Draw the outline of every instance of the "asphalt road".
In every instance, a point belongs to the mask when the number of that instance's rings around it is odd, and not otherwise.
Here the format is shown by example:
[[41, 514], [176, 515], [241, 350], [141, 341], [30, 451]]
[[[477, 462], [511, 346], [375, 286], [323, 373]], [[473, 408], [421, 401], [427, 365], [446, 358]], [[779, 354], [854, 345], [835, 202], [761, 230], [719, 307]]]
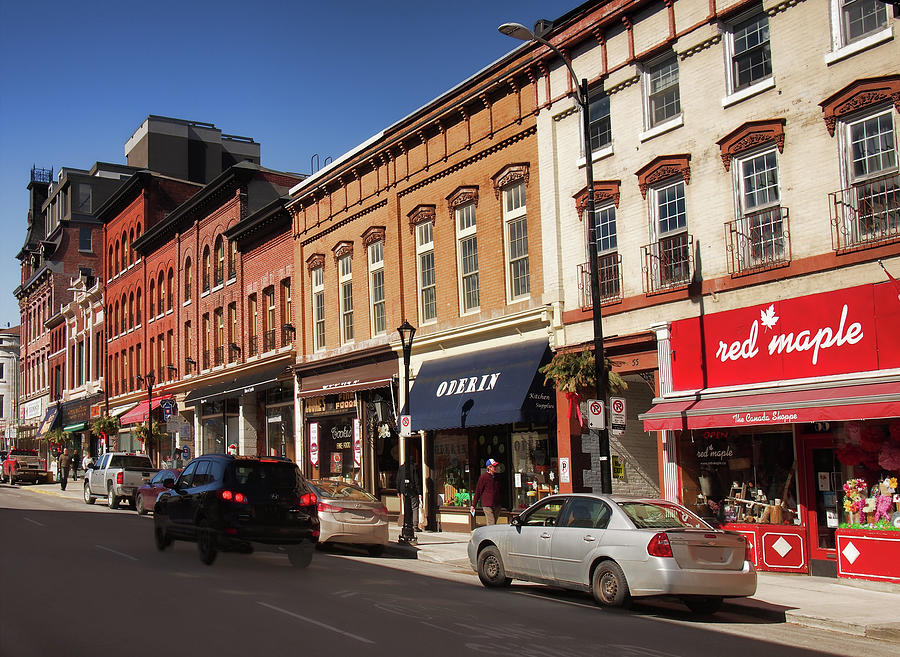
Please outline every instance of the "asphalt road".
[[195, 545], [178, 542], [166, 552], [158, 552], [152, 542], [152, 520], [127, 508], [116, 511], [0, 484], [0, 657], [190, 654], [203, 655], [425, 654], [429, 657], [487, 654], [497, 657], [659, 657], [705, 655], [750, 656], [846, 654], [893, 655], [896, 646], [867, 639], [726, 614], [699, 621], [677, 604], [641, 604], [631, 611], [598, 609], [587, 596], [530, 585], [514, 585], [508, 590], [486, 590], [468, 570], [406, 559], [369, 557], [354, 553], [317, 552], [309, 569], [295, 569], [284, 555], [258, 552], [251, 555], [221, 554], [211, 567], [201, 564]]

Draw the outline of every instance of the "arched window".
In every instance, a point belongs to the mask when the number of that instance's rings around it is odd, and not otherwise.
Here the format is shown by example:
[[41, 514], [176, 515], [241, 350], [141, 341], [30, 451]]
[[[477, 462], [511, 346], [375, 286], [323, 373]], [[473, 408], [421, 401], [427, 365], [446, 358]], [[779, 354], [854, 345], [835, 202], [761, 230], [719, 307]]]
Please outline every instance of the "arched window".
[[170, 268], [168, 273], [167, 286], [166, 290], [167, 294], [167, 310], [173, 310], [174, 302], [174, 270]]
[[136, 292], [135, 303], [136, 321], [137, 325], [140, 325], [142, 321], [142, 293], [139, 287]]
[[184, 300], [188, 302], [191, 298], [191, 260], [189, 256], [185, 261], [183, 272], [184, 282]]
[[[132, 246], [128, 252], [128, 264], [131, 265], [134, 263], [134, 250]], [[130, 234], [129, 245], [133, 244], [135, 237], [134, 230], [132, 227]]]
[[119, 324], [120, 310], [119, 303], [117, 300], [114, 307], [113, 322], [113, 331], [114, 335], [119, 335]]
[[155, 285], [155, 281], [151, 278], [149, 285], [149, 296], [148, 298], [149, 304], [148, 323], [155, 315], [155, 292], [156, 288]]
[[129, 328], [133, 328], [135, 325], [135, 321], [134, 308], [135, 300], [134, 291], [129, 295], [128, 308], [128, 318]]
[[108, 257], [106, 265], [107, 275], [107, 280], [111, 279], [113, 275], [113, 255], [114, 253], [112, 243], [109, 247]]
[[236, 278], [236, 258], [237, 246], [235, 240], [231, 240], [229, 243], [228, 277], [229, 280], [232, 280]]
[[211, 266], [209, 245], [204, 247], [203, 256], [203, 262], [202, 266], [203, 268], [202, 275], [203, 279], [202, 283], [204, 292], [208, 291], [210, 287], [211, 273]]
[[127, 296], [123, 293], [121, 300], [121, 329], [124, 334], [130, 326], [128, 321], [127, 308]]
[[165, 309], [165, 281], [164, 272], [160, 271], [158, 275], [158, 286], [157, 288], [158, 294], [157, 313], [161, 315]]
[[224, 268], [225, 256], [223, 239], [221, 235], [218, 235], [215, 241], [215, 285], [219, 285], [223, 283], [224, 279]]
[[122, 250], [121, 255], [120, 270], [123, 271], [127, 268], [128, 262], [128, 258], [129, 244], [127, 232], [123, 231], [121, 240], [122, 242]]
[[115, 243], [115, 252], [114, 256], [113, 261], [112, 271], [115, 276], [120, 270], [119, 264], [120, 260], [120, 244], [118, 240]]

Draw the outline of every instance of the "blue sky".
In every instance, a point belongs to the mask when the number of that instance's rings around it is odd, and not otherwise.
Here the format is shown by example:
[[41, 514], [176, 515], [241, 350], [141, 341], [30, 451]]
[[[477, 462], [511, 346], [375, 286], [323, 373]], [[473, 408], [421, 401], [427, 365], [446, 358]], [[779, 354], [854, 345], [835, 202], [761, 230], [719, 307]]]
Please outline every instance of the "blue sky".
[[576, 0], [455, 0], [451, 2], [396, 0], [295, 1], [215, 2], [157, 0], [149, 3], [80, 2], [0, 0], [0, 253], [0, 326], [19, 324], [18, 304], [12, 292], [20, 283], [19, 261], [14, 257], [24, 243], [28, 205], [27, 186], [32, 166], [88, 168], [96, 161], [124, 163], [124, 143], [149, 113], [213, 123], [225, 133], [252, 137], [260, 143], [263, 166], [309, 174], [313, 155], [335, 158], [426, 103], [521, 44], [495, 30], [500, 23], [514, 21], [530, 26], [539, 18], [556, 19], [581, 3]]

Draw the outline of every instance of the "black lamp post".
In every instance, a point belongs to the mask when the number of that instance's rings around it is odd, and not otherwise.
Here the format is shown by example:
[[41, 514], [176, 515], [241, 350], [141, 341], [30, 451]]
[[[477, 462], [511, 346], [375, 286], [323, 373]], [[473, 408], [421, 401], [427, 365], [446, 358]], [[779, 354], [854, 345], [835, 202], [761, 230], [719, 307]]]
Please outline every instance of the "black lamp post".
[[[575, 86], [575, 98], [581, 110], [583, 121], [583, 144], [588, 195], [589, 249], [594, 354], [595, 358], [595, 376], [598, 399], [606, 406], [608, 383], [603, 338], [598, 251], [598, 238], [596, 222], [593, 184], [592, 151], [590, 141], [590, 99], [587, 78], [582, 78], [579, 86]], [[518, 23], [506, 23], [498, 27], [499, 31], [508, 36], [524, 41], [534, 41], [547, 47], [559, 56], [565, 64], [574, 82], [579, 80], [569, 59], [556, 47], [535, 33], [550, 24], [542, 19], [535, 24], [535, 32]], [[601, 493], [612, 494], [611, 460], [608, 430], [605, 425], [599, 432], [599, 443], [601, 478]]]
[[148, 393], [148, 407], [147, 412], [148, 434], [148, 442], [152, 445], [153, 432], [152, 421], [152, 390], [155, 383], [155, 374], [150, 370], [144, 377], [138, 376], [138, 380], [142, 381], [146, 384]]
[[[410, 357], [413, 340], [416, 329], [405, 320], [397, 330], [401, 339], [404, 367], [404, 397], [407, 413], [411, 418], [411, 408], [409, 396]], [[408, 499], [404, 499], [403, 511], [404, 515], [403, 526], [399, 541], [408, 543], [415, 540], [415, 535], [413, 527], [412, 510]], [[404, 440], [404, 452], [403, 456], [405, 466], [404, 470], [407, 477], [412, 477], [412, 469], [413, 465], [410, 460], [411, 451], [410, 447], [411, 437]]]

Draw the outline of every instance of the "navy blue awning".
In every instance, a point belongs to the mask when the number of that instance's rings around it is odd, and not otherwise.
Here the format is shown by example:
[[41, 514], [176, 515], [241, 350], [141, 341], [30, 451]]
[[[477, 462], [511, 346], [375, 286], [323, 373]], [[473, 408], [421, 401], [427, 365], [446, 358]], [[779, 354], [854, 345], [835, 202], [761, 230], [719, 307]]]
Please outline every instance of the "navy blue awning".
[[546, 340], [536, 340], [467, 354], [428, 361], [421, 366], [410, 392], [411, 425], [414, 431], [485, 426], [518, 422], [549, 423], [555, 416], [555, 392], [543, 384], [544, 376], [536, 371], [552, 357]]
[[38, 436], [42, 436], [50, 430], [54, 429], [60, 416], [60, 406], [56, 404], [47, 408], [45, 416], [40, 425], [37, 434]]

